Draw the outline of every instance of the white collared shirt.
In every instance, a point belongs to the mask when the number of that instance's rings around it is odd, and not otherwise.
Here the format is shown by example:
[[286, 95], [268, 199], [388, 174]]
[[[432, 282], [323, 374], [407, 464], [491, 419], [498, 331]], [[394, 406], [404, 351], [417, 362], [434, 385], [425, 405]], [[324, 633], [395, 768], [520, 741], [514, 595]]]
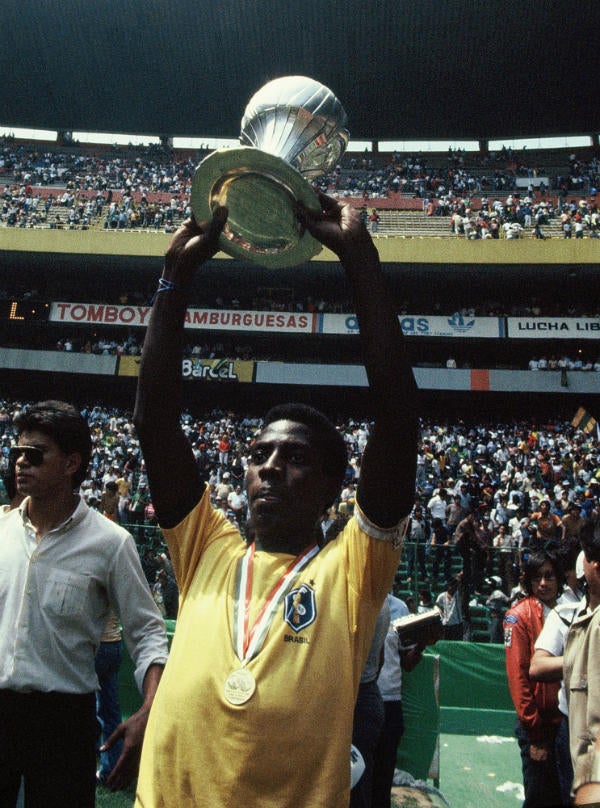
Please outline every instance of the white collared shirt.
[[0, 517], [0, 688], [24, 691], [83, 693], [94, 691], [98, 686], [94, 665], [95, 656], [111, 605], [121, 617], [126, 645], [134, 662], [136, 682], [141, 691], [145, 672], [152, 663], [165, 664], [168, 654], [167, 637], [164, 622], [154, 602], [142, 570], [136, 546], [128, 532], [91, 508], [82, 499], [68, 519], [37, 542], [34, 528], [27, 515], [28, 498], [17, 508]]

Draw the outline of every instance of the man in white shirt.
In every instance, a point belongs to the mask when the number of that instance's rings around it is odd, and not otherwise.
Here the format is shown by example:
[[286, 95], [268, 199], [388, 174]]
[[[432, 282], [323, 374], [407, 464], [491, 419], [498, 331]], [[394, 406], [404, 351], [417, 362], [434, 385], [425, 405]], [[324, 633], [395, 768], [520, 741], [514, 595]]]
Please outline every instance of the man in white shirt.
[[24, 501], [2, 517], [2, 541], [0, 545], [0, 806], [14, 806], [23, 776], [28, 805], [49, 808], [87, 808], [95, 802], [97, 726], [95, 700], [98, 681], [95, 670], [95, 655], [111, 605], [121, 617], [126, 645], [134, 662], [137, 685], [144, 694], [143, 706], [116, 730], [104, 745], [109, 748], [121, 737], [124, 749], [106, 785], [113, 790], [125, 788], [136, 773], [148, 713], [167, 657], [167, 634], [143, 575], [135, 543], [129, 533], [88, 506], [76, 492], [84, 478], [91, 453], [90, 429], [76, 408], [62, 402], [48, 401], [23, 409], [14, 419], [19, 444], [11, 450], [17, 491]]
[[446, 523], [446, 512], [449, 504], [449, 498], [446, 490], [441, 484], [438, 490], [429, 500], [427, 504], [427, 512], [431, 519], [437, 518], [441, 519], [444, 524]]
[[461, 599], [462, 595], [459, 591], [459, 581], [456, 577], [447, 581], [446, 590], [440, 593], [435, 601], [435, 605], [441, 613], [443, 629], [443, 638], [446, 640], [463, 640], [463, 618], [461, 604]]
[[241, 527], [245, 522], [247, 506], [247, 497], [241, 486], [242, 485], [237, 485], [234, 490], [235, 491], [230, 492], [227, 498], [227, 502], [229, 506], [235, 514], [238, 523]]

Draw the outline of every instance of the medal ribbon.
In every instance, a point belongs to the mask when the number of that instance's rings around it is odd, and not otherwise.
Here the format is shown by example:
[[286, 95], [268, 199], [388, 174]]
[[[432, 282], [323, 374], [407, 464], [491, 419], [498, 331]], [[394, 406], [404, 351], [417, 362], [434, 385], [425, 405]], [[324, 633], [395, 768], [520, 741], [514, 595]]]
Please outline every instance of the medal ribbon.
[[[292, 560], [280, 578], [272, 588], [258, 614], [252, 627], [249, 626], [249, 620], [255, 550], [254, 541], [249, 547], [238, 565], [234, 598], [233, 646], [240, 662], [244, 665], [256, 656], [262, 647], [276, 610], [292, 587], [299, 574], [320, 549], [316, 543], [310, 546]], [[243, 592], [243, 607], [240, 605]]]

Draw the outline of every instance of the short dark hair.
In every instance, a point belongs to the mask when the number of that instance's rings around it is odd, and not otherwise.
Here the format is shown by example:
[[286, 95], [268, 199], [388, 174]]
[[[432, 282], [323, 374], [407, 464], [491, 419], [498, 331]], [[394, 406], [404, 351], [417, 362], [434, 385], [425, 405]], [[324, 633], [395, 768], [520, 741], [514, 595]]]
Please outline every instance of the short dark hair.
[[596, 561], [600, 561], [600, 537], [596, 537], [592, 525], [589, 525], [588, 529], [582, 530], [580, 538], [581, 547], [588, 562]]
[[89, 426], [79, 411], [71, 404], [55, 400], [45, 400], [32, 405], [27, 405], [14, 416], [13, 423], [18, 435], [26, 431], [38, 431], [52, 439], [65, 454], [76, 453], [81, 454], [81, 465], [72, 476], [73, 487], [78, 488], [85, 479], [92, 451], [92, 444]]
[[348, 463], [348, 457], [346, 445], [342, 436], [331, 421], [320, 411], [308, 405], [297, 403], [288, 403], [275, 406], [268, 411], [264, 419], [264, 428], [276, 421], [288, 420], [300, 423], [308, 427], [317, 442], [321, 456], [323, 472], [330, 477], [339, 479], [341, 485]]
[[532, 595], [532, 580], [546, 562], [549, 562], [552, 566], [558, 582], [558, 592], [562, 591], [564, 584], [564, 573], [560, 558], [556, 552], [548, 550], [541, 550], [529, 555], [524, 565], [523, 587], [528, 595]]
[[576, 569], [577, 559], [582, 549], [581, 541], [577, 537], [573, 536], [566, 539], [565, 543], [561, 544], [558, 552], [562, 568], [565, 572]]

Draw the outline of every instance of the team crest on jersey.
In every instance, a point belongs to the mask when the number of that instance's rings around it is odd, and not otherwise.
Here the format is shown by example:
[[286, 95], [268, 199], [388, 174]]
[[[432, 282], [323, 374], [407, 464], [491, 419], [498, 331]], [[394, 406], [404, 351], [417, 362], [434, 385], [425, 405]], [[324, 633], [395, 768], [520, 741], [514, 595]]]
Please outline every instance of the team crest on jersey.
[[286, 597], [284, 603], [284, 617], [285, 621], [295, 633], [297, 633], [308, 627], [315, 621], [317, 612], [316, 608], [315, 591], [309, 586], [303, 583], [300, 587], [289, 592]]

